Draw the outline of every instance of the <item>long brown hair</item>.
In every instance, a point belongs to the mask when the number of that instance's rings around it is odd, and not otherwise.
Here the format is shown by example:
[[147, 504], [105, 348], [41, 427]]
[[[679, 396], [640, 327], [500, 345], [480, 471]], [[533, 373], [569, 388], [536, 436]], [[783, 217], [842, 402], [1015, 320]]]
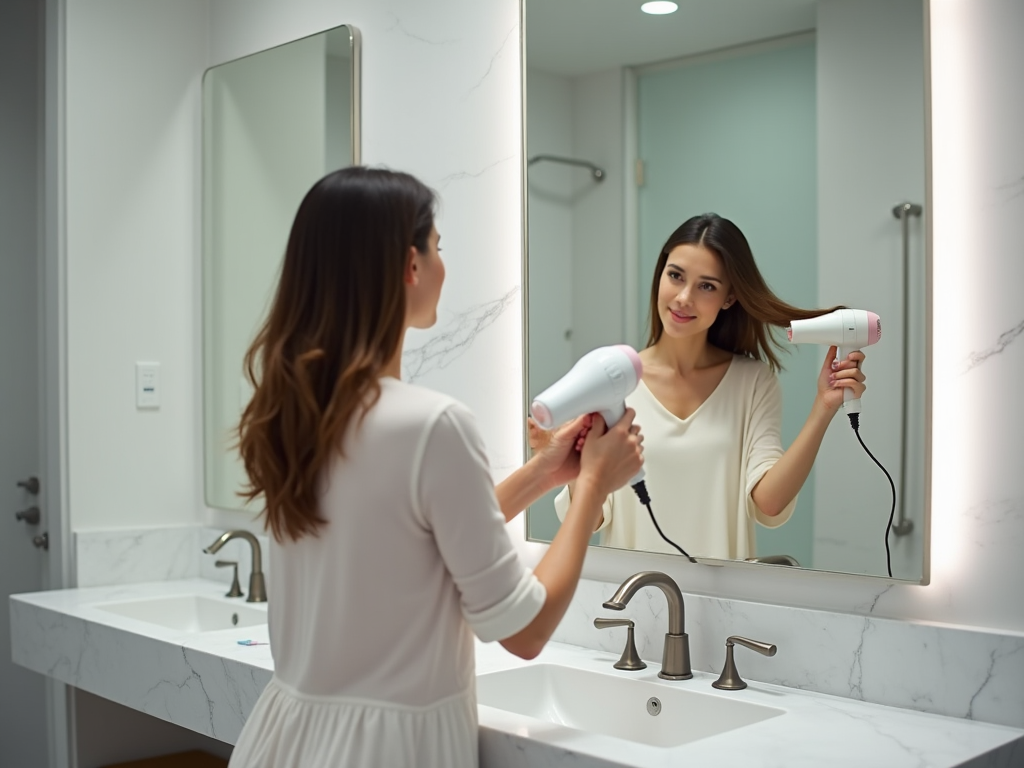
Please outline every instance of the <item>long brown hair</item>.
[[689, 218], [671, 234], [662, 248], [654, 271], [650, 299], [648, 347], [653, 346], [661, 337], [664, 329], [657, 307], [660, 283], [670, 252], [682, 244], [702, 245], [717, 255], [722, 263], [736, 300], [731, 306], [720, 311], [708, 332], [708, 341], [718, 348], [766, 362], [775, 372], [783, 368], [773, 347], [783, 348], [769, 326], [784, 328], [793, 320], [817, 317], [840, 308], [804, 310], [784, 302], [772, 292], [758, 269], [748, 242], [739, 228], [731, 221], [711, 212]]
[[266, 523], [278, 541], [316, 533], [325, 521], [318, 511], [319, 478], [329, 461], [343, 450], [342, 441], [352, 418], [375, 404], [380, 394], [379, 375], [398, 351], [404, 327], [406, 302], [403, 276], [411, 246], [425, 253], [434, 218], [435, 195], [411, 175], [384, 170], [352, 166], [332, 173], [319, 180], [302, 199], [290, 232], [277, 289], [268, 315], [244, 359], [244, 372], [256, 391], [243, 413], [237, 429], [238, 447], [249, 482], [239, 494], [248, 501], [264, 496]]

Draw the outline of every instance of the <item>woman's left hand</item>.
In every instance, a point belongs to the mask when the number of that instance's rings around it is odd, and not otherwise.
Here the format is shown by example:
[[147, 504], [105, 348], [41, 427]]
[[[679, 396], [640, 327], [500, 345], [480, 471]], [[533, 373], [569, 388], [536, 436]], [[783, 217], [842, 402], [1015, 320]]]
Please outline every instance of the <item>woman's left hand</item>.
[[838, 411], [844, 401], [844, 390], [851, 389], [856, 398], [860, 398], [866, 389], [865, 376], [859, 367], [866, 357], [861, 351], [855, 351], [849, 354], [846, 360], [835, 361], [837, 351], [837, 347], [831, 346], [828, 351], [818, 379], [818, 399], [832, 412]]
[[547, 432], [538, 427], [532, 418], [528, 419], [528, 440], [534, 455], [532, 461], [536, 462], [540, 470], [547, 476], [552, 487], [556, 487], [567, 484], [576, 478], [580, 469], [580, 450], [583, 441], [592, 424], [592, 416], [587, 414]]

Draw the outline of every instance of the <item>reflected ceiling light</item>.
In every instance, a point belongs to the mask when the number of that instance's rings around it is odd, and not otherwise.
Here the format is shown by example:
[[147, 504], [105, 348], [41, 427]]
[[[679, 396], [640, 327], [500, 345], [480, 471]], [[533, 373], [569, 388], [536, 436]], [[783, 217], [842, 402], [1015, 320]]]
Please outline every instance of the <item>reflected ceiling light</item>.
[[652, 0], [642, 4], [641, 9], [643, 12], [654, 15], [663, 15], [675, 12], [678, 8], [677, 4], [668, 0]]

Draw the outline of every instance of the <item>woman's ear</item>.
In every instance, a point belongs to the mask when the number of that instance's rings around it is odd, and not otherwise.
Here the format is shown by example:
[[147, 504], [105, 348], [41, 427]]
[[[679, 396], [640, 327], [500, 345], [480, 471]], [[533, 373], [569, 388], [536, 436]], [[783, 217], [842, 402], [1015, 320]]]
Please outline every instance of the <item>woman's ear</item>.
[[722, 309], [727, 309], [732, 306], [735, 302], [735, 296], [731, 294], [727, 298], [723, 305]]
[[405, 284], [414, 286], [418, 284], [418, 271], [417, 260], [418, 252], [413, 245], [409, 250], [404, 275]]

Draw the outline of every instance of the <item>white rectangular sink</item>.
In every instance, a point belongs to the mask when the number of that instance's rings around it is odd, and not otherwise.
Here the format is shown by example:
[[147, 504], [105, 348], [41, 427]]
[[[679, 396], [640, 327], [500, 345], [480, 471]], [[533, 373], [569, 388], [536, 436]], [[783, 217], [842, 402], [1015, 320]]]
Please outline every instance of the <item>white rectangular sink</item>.
[[260, 607], [237, 600], [221, 599], [196, 595], [183, 595], [94, 605], [96, 609], [186, 633], [195, 633], [256, 626], [267, 624], [267, 612], [264, 604]]
[[685, 689], [686, 681], [668, 684], [552, 664], [536, 664], [477, 676], [477, 697], [480, 704], [592, 733], [607, 735], [657, 747], [673, 747], [747, 726], [784, 714], [784, 710], [721, 696]]

